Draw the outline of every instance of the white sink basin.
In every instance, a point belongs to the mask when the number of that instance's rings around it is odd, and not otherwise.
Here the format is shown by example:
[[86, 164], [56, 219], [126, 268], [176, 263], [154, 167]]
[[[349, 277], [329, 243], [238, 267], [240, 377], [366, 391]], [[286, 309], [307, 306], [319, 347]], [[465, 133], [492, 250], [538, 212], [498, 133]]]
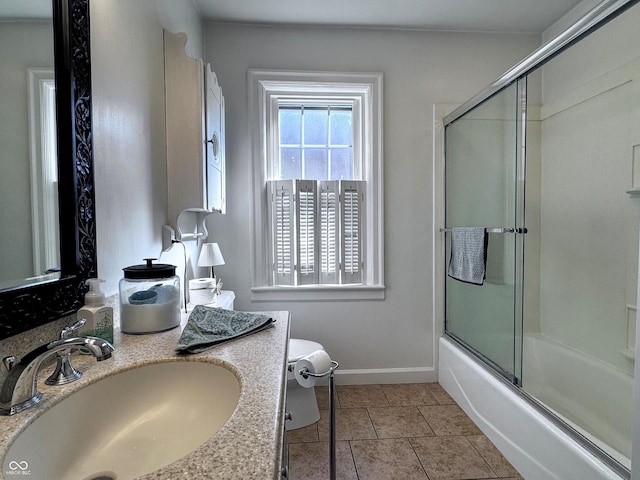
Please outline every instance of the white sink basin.
[[212, 363], [179, 361], [142, 366], [110, 376], [72, 394], [47, 411], [20, 434], [8, 451], [3, 462], [5, 476], [15, 471], [17, 475], [27, 475], [30, 480], [56, 480], [130, 479], [152, 472], [177, 460], [195, 450], [220, 429], [233, 413], [240, 397], [240, 382], [230, 370]]

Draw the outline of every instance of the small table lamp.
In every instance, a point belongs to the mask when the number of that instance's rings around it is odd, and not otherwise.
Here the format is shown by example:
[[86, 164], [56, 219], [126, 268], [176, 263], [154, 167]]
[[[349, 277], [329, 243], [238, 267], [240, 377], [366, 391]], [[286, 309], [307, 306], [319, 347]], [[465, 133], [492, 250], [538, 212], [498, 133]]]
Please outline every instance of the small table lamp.
[[201, 248], [197, 264], [198, 267], [211, 267], [211, 272], [210, 277], [215, 278], [214, 270], [214, 266], [218, 266], [226, 264], [225, 262], [218, 244], [216, 243], [204, 243]]

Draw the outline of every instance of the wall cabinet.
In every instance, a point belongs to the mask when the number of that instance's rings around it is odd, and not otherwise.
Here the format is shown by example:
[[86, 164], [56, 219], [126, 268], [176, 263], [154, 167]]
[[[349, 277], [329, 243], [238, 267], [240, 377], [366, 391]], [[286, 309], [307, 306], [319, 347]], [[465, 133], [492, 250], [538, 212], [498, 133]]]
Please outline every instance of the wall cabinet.
[[185, 51], [187, 36], [182, 33], [175, 34], [165, 30], [164, 39], [166, 122], [166, 138], [168, 205], [169, 222], [174, 226], [182, 239], [195, 236], [206, 237], [203, 218], [212, 212], [226, 213], [225, 176], [225, 117], [224, 98], [216, 76], [209, 64], [205, 64], [202, 59], [188, 57]]

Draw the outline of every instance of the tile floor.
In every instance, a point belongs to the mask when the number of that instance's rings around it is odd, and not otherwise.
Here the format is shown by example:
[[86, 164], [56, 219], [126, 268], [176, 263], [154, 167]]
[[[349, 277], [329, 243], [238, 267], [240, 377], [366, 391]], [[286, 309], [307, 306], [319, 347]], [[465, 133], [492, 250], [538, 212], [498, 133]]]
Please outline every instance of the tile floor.
[[[522, 480], [518, 473], [438, 383], [423, 384], [336, 386], [336, 478], [340, 480], [450, 480], [495, 478], [514, 480]], [[320, 421], [308, 427], [289, 431], [287, 435], [289, 450], [289, 480], [325, 480], [329, 479], [328, 414], [328, 387], [315, 387], [321, 415]]]

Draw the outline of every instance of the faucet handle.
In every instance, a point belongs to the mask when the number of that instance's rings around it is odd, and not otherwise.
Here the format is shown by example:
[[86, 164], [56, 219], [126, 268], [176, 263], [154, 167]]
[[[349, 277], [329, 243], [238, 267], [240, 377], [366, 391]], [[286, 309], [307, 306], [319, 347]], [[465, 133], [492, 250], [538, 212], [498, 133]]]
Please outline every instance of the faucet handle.
[[77, 321], [71, 325], [68, 326], [63, 329], [60, 334], [59, 339], [66, 339], [73, 330], [76, 330], [83, 326], [86, 322], [86, 319], [82, 318]]
[[7, 372], [11, 370], [14, 365], [16, 361], [16, 357], [12, 355], [2, 358], [2, 362]]

